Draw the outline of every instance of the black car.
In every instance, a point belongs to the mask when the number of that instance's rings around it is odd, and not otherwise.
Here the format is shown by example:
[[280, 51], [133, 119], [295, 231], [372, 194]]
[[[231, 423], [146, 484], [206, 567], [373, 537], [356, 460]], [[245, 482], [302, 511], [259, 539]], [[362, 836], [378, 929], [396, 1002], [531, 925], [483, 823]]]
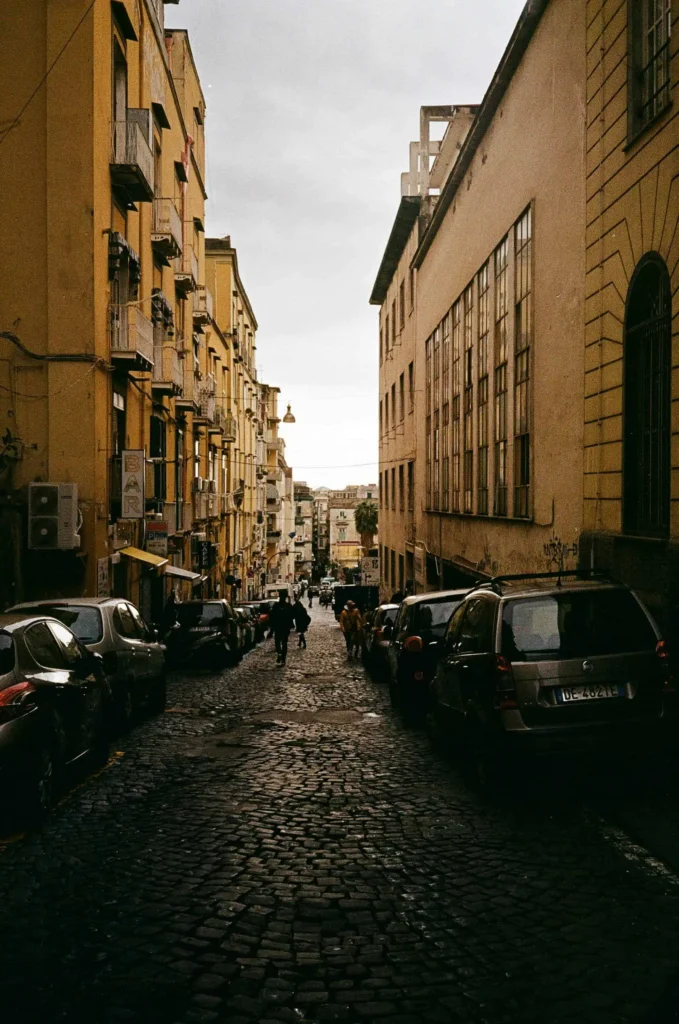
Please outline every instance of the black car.
[[88, 755], [90, 762], [103, 762], [108, 754], [107, 706], [110, 699], [110, 690], [103, 668], [101, 656], [88, 650], [63, 623], [47, 616], [0, 614], [0, 779], [6, 779], [0, 791], [3, 795], [12, 794], [22, 811], [32, 816], [45, 812], [52, 802], [55, 782], [66, 766]]
[[401, 603], [394, 626], [382, 629], [389, 639], [387, 655], [387, 666], [391, 703], [405, 712], [425, 713], [427, 706], [429, 684], [435, 673], [448, 622], [467, 592], [467, 589], [444, 591], [410, 596]]
[[170, 664], [191, 664], [204, 667], [220, 667], [237, 662], [242, 656], [241, 626], [229, 603], [221, 599], [181, 602], [176, 605], [176, 623], [166, 634], [167, 657]]
[[387, 677], [388, 662], [389, 637], [400, 606], [396, 604], [385, 604], [379, 606], [372, 615], [367, 616], [365, 631], [365, 644], [364, 649], [366, 666], [374, 678], [382, 680]]

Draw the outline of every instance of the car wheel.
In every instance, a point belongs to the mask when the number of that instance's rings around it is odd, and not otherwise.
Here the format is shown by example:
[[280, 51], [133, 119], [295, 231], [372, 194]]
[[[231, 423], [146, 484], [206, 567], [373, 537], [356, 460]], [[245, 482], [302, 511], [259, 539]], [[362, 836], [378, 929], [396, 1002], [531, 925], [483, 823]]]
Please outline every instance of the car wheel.
[[150, 714], [159, 714], [165, 711], [167, 695], [167, 686], [166, 677], [163, 672], [154, 682], [150, 691], [147, 706]]

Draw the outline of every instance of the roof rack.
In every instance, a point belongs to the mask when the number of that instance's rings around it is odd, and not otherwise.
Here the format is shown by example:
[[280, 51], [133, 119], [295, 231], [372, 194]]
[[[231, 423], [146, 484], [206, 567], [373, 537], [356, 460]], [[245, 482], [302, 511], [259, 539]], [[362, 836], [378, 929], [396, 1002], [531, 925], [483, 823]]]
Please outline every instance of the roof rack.
[[479, 583], [475, 589], [488, 588], [500, 592], [502, 583], [526, 580], [541, 579], [553, 579], [557, 580], [557, 586], [561, 586], [561, 580], [566, 577], [571, 577], [615, 584], [621, 584], [620, 580], [608, 574], [598, 573], [584, 569], [564, 570], [559, 571], [509, 574], [492, 577], [490, 580]]

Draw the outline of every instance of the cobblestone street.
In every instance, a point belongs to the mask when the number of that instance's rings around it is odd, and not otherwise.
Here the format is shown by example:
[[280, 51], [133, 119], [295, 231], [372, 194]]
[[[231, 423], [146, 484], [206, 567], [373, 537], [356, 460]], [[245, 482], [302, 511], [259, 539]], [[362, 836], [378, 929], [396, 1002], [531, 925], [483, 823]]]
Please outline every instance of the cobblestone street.
[[641, 1022], [658, 1003], [679, 964], [679, 885], [671, 871], [655, 864], [580, 801], [545, 800], [528, 810], [484, 803], [452, 765], [432, 752], [424, 734], [405, 728], [389, 706], [386, 688], [371, 681], [358, 663], [347, 663], [339, 631], [330, 612], [314, 608], [308, 651], [291, 650], [286, 668], [276, 668], [272, 642], [266, 641], [236, 668], [219, 675], [187, 674], [171, 679], [167, 713], [133, 729], [106, 770], [71, 792], [40, 833], [5, 844], [0, 853], [2, 1021], [174, 1024], [265, 1021], [442, 1022]]

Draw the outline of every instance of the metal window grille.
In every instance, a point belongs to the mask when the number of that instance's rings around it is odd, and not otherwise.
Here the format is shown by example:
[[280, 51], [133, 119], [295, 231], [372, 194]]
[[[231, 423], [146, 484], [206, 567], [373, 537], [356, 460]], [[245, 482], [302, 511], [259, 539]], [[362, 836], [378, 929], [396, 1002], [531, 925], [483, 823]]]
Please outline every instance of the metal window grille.
[[494, 515], [507, 516], [507, 343], [508, 321], [508, 239], [506, 236], [495, 251], [494, 258], [495, 290], [494, 370]]
[[529, 207], [515, 224], [515, 342], [514, 385], [514, 516], [525, 518], [530, 515], [530, 348], [532, 337], [532, 215]]
[[478, 425], [477, 508], [478, 514], [488, 515], [488, 466], [489, 462], [488, 451], [488, 349], [490, 322], [489, 297], [489, 263], [487, 262], [477, 274], [478, 316]]

